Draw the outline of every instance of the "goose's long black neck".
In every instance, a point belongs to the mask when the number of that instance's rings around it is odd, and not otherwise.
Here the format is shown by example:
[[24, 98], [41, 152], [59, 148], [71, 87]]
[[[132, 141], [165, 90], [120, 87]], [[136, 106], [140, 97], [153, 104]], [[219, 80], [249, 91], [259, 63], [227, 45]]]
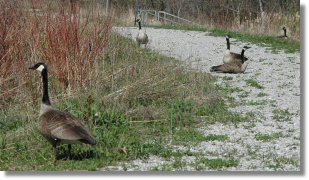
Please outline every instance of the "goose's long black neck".
[[227, 46], [227, 50], [230, 50], [230, 45], [229, 38], [226, 38]]
[[286, 33], [286, 29], [284, 29], [284, 37], [287, 37]]
[[139, 26], [139, 30], [141, 30], [141, 22], [139, 20], [138, 24]]
[[245, 59], [244, 55], [245, 49], [242, 49], [241, 55], [241, 59], [242, 63], [246, 60]]
[[43, 69], [41, 73], [42, 77], [43, 87], [43, 94], [42, 103], [46, 104], [47, 105], [51, 105], [49, 98], [48, 91], [48, 76], [47, 69]]

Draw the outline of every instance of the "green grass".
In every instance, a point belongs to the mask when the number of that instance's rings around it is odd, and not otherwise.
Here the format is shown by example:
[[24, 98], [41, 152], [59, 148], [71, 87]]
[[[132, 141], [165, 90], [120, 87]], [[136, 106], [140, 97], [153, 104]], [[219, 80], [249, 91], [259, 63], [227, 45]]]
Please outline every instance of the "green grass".
[[238, 97], [243, 98], [245, 98], [249, 96], [250, 94], [250, 92], [244, 91], [242, 93], [238, 95]]
[[263, 89], [265, 88], [256, 81], [257, 80], [251, 79], [247, 79], [249, 80], [245, 80], [246, 84], [249, 86], [254, 87], [258, 89]]
[[239, 165], [239, 161], [234, 159], [220, 159], [222, 158], [210, 159], [203, 158], [197, 162], [200, 164], [202, 164], [209, 168], [209, 169], [218, 170], [225, 168], [233, 167], [237, 167]]
[[261, 100], [257, 101], [250, 101], [246, 102], [246, 105], [255, 106], [259, 106], [268, 104], [267, 103], [267, 101], [265, 100]]
[[229, 139], [230, 138], [226, 135], [222, 135], [210, 134], [205, 137], [205, 141], [225, 141]]
[[273, 162], [269, 162], [267, 163], [267, 167], [268, 167], [275, 170], [275, 171], [277, 170], [281, 170], [283, 169], [285, 165], [292, 165], [298, 167], [299, 167], [299, 161], [291, 157], [288, 157], [281, 156], [273, 158], [274, 159]]
[[281, 137], [283, 137], [283, 136], [282, 132], [277, 132], [279, 133], [265, 134], [259, 133], [255, 135], [255, 139], [259, 141], [267, 142], [277, 139]]
[[226, 135], [222, 135], [210, 134], [206, 136], [205, 136], [196, 130], [188, 129], [184, 129], [176, 132], [173, 136], [173, 142], [177, 144], [187, 144], [185, 145], [191, 144], [195, 144], [204, 141], [223, 141], [228, 140], [228, 136]]
[[229, 94], [236, 92], [243, 92], [244, 90], [238, 87], [234, 87], [226, 86], [216, 85], [217, 89], [224, 93], [228, 93]]
[[224, 80], [227, 81], [233, 80], [233, 77], [227, 76], [225, 76], [221, 78]]
[[289, 39], [277, 38], [277, 37], [262, 35], [254, 35], [242, 33], [231, 31], [220, 29], [211, 29], [196, 25], [163, 25], [165, 26], [160, 26], [156, 28], [173, 29], [177, 30], [194, 31], [205, 32], [209, 32], [211, 36], [217, 36], [224, 37], [228, 34], [229, 35], [233, 38], [239, 41], [246, 43], [254, 44], [265, 47], [270, 47], [270, 49], [273, 53], [277, 53], [279, 50], [283, 50], [286, 53], [292, 53], [299, 52], [300, 50], [300, 42], [295, 40]]
[[275, 109], [272, 111], [273, 115], [273, 119], [275, 119], [275, 120], [280, 122], [287, 121], [291, 121], [292, 119], [293, 113], [291, 113], [287, 110], [289, 109]]
[[205, 117], [205, 122], [209, 124], [218, 122], [223, 123], [231, 123], [231, 122], [235, 125], [241, 122], [247, 121], [248, 120], [247, 117], [241, 115], [233, 112], [228, 111], [227, 109], [228, 107], [224, 102], [223, 100], [213, 105], [213, 108], [205, 107], [199, 107], [197, 113], [198, 116]]
[[257, 94], [257, 97], [263, 97], [268, 96], [268, 94], [263, 92], [261, 92]]
[[179, 25], [181, 24], [169, 24], [169, 25], [153, 26], [151, 27], [155, 28], [159, 28], [170, 29], [178, 30], [191, 31], [195, 31], [204, 32], [208, 31], [208, 29], [202, 26], [195, 25], [183, 24]]
[[190, 143], [195, 144], [200, 142], [205, 141], [205, 136], [203, 135], [199, 132], [195, 130], [191, 129], [183, 129], [185, 130], [180, 130], [176, 132], [173, 136], [173, 142], [177, 144], [188, 144]]

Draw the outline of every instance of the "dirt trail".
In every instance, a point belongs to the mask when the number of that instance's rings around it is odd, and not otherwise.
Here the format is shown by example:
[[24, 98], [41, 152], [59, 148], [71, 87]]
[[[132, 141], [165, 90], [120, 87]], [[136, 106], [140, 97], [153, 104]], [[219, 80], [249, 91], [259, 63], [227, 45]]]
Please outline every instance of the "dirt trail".
[[[238, 124], [236, 128], [233, 124], [228, 125], [220, 124], [206, 125], [198, 130], [206, 135], [213, 134], [226, 135], [230, 138], [224, 142], [217, 141], [207, 142], [203, 142], [194, 147], [189, 147], [175, 146], [175, 150], [188, 150], [201, 154], [206, 158], [223, 158], [233, 157], [240, 161], [237, 167], [224, 168], [223, 170], [252, 171], [300, 171], [300, 53], [286, 54], [283, 52], [273, 53], [267, 48], [249, 44], [252, 48], [246, 51], [246, 55], [250, 60], [248, 67], [245, 74], [223, 74], [213, 73], [214, 76], [218, 76], [218, 85], [225, 87], [231, 87], [236, 90], [230, 95], [237, 101], [237, 106], [229, 109], [233, 111], [252, 116], [252, 121]], [[225, 37], [213, 37], [204, 32], [199, 32], [146, 28], [145, 30], [149, 36], [150, 42], [148, 47], [167, 56], [174, 57], [180, 60], [191, 62], [191, 66], [197, 70], [208, 72], [211, 66], [221, 64], [226, 47]], [[126, 164], [127, 170], [144, 170], [161, 169], [168, 164], [171, 164], [173, 160], [167, 161], [159, 157], [152, 156], [146, 161], [136, 160]], [[196, 170], [195, 163], [198, 157], [192, 156], [184, 156], [181, 160], [186, 162], [185, 170]], [[115, 30], [125, 36], [132, 37], [134, 40], [137, 33], [137, 28], [115, 28]], [[244, 45], [249, 45], [231, 38], [231, 51], [239, 53]], [[123, 170], [123, 166], [106, 167], [102, 170]], [[250, 82], [256, 82], [263, 87], [260, 88], [255, 85], [249, 85]]]

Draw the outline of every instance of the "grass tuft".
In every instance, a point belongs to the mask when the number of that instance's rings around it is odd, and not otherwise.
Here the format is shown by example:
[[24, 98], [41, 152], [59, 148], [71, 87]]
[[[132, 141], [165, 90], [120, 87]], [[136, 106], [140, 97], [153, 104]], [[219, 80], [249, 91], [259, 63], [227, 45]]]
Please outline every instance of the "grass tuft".
[[263, 89], [265, 88], [256, 81], [257, 80], [251, 79], [247, 79], [249, 80], [245, 80], [246, 84], [252, 87], [254, 87], [258, 89]]
[[205, 141], [225, 141], [229, 139], [230, 138], [226, 135], [222, 135], [210, 134], [205, 137]]
[[205, 165], [206, 166], [211, 169], [218, 170], [225, 168], [233, 167], [237, 167], [239, 165], [239, 161], [234, 159], [224, 159], [218, 158], [216, 159], [201, 159], [200, 162], [201, 163]]
[[289, 109], [275, 109], [272, 111], [273, 115], [273, 119], [275, 119], [275, 120], [280, 122], [287, 121], [291, 121], [293, 114], [294, 113], [291, 113], [287, 110]]
[[275, 139], [277, 139], [281, 137], [283, 137], [283, 136], [282, 132], [278, 132], [278, 133], [269, 134], [265, 134], [259, 133], [255, 135], [255, 139], [259, 141], [267, 142], [271, 141]]

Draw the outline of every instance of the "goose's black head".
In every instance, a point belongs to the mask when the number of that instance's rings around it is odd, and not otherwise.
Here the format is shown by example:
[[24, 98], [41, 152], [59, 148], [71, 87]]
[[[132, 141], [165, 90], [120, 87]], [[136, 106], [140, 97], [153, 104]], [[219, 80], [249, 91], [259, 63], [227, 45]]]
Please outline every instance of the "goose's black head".
[[282, 27], [282, 30], [286, 31], [286, 27]]
[[226, 35], [225, 38], [228, 39], [230, 38], [230, 35]]
[[141, 22], [141, 20], [142, 19], [138, 18], [134, 21], [137, 22]]
[[246, 50], [251, 48], [252, 47], [246, 46], [244, 46], [243, 49]]
[[41, 62], [35, 64], [32, 66], [28, 68], [32, 70], [36, 70], [40, 72], [44, 71], [43, 70], [43, 69], [47, 69], [47, 65]]

